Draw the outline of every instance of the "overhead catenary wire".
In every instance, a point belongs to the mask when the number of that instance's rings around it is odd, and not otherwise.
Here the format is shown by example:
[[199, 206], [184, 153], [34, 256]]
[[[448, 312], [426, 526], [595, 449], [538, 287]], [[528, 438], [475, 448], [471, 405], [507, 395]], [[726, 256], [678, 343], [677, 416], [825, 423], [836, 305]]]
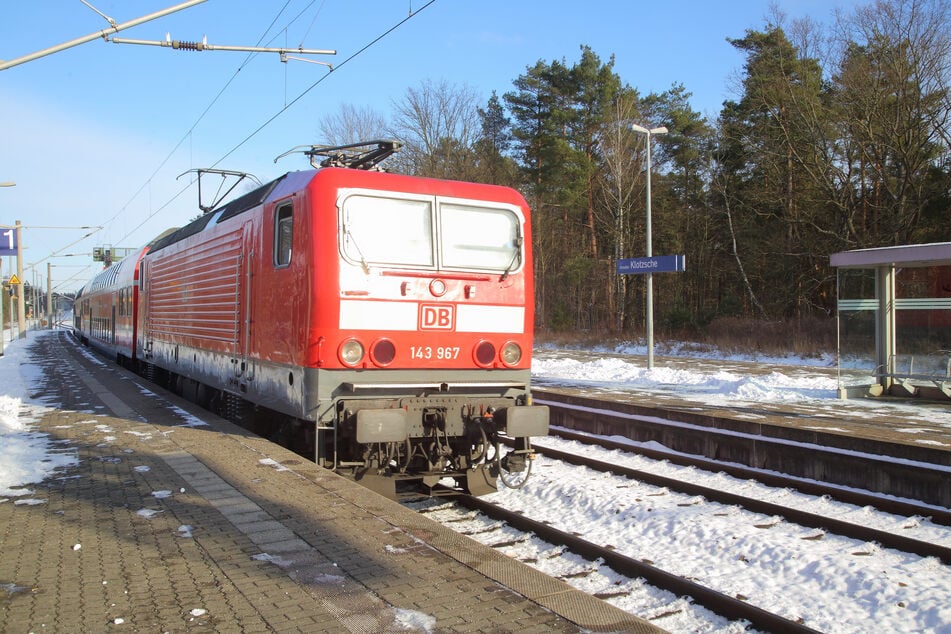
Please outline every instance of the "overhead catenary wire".
[[[302, 47], [304, 39], [306, 39], [317, 20], [324, 7], [326, 4], [326, 0], [323, 0], [320, 6], [315, 13], [310, 23], [302, 36], [300, 40], [300, 44]], [[308, 7], [314, 3], [312, 2]]]
[[[245, 59], [199, 116], [195, 122], [131, 198], [117, 213], [104, 224], [108, 225], [119, 217], [150, 183], [195, 129], [221, 97], [247, 63], [258, 53], [251, 52]], [[257, 127], [249, 134], [208, 167], [215, 168], [253, 138], [329, 77], [330, 72], [319, 78]], [[428, 2], [402, 19], [336, 65], [333, 73], [337, 71], [367, 51], [437, 1], [429, 0]], [[169, 205], [191, 187], [192, 181], [169, 200], [150, 214], [117, 241], [122, 242]], [[288, 0], [265, 31], [268, 33], [286, 9], [290, 1]], [[263, 35], [258, 42], [259, 43], [265, 39]], [[303, 12], [293, 18], [298, 19]], [[307, 6], [312, 6], [313, 2]]]
[[[256, 129], [215, 162], [212, 167], [216, 166], [255, 136], [287, 110], [325, 80], [331, 74], [326, 74], [317, 80], [277, 112], [265, 121]], [[426, 4], [397, 23], [345, 59], [336, 66], [335, 72], [366, 51], [414, 17], [422, 11], [436, 2], [436, 0], [430, 0]]]
[[[108, 226], [123, 214], [133, 201], [137, 199], [144, 189], [149, 186], [156, 176], [183, 144], [190, 137], [201, 122], [255, 54], [249, 53], [194, 122], [149, 176], [130, 198], [104, 225]], [[145, 220], [118, 240], [120, 242], [126, 239], [167, 205], [164, 206], [147, 216]], [[265, 34], [270, 31], [292, 0], [287, 0], [265, 31]], [[177, 199], [184, 190], [175, 194], [171, 200]], [[262, 35], [257, 44], [263, 41], [265, 35]]]
[[[119, 218], [152, 182], [156, 176], [191, 135], [233, 82], [241, 71], [258, 52], [250, 52], [181, 138], [125, 204], [103, 224], [104, 228]], [[329, 72], [314, 82], [260, 125], [211, 165], [215, 167], [248, 142], [324, 81], [329, 76]], [[428, 7], [434, 4], [436, 0], [431, 0], [415, 11], [410, 10], [409, 14], [346, 58], [336, 66], [335, 72], [370, 49]], [[195, 181], [191, 181], [184, 187], [176, 192], [172, 197], [149, 214], [138, 224], [115, 242], [120, 243], [131, 236], [159, 213], [164, 210], [189, 189]], [[287, 0], [259, 39], [258, 44], [262, 42], [292, 1]], [[96, 229], [58, 251], [50, 254], [46, 259], [54, 257], [63, 250], [100, 232], [103, 229]], [[310, 3], [289, 22], [292, 23], [301, 17], [307, 9], [315, 3]]]

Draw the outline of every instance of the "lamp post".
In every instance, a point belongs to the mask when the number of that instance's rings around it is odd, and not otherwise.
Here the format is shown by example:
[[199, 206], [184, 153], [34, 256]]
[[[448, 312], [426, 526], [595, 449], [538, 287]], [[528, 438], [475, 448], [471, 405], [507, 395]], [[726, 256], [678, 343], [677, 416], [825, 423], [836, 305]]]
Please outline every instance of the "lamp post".
[[20, 220], [16, 220], [15, 224], [17, 247], [17, 275], [19, 282], [17, 290], [17, 309], [18, 331], [18, 339], [26, 338], [25, 303], [25, 285], [23, 275], [22, 248], [22, 225]]
[[[636, 124], [631, 124], [631, 130], [636, 133], [645, 135], [646, 143], [646, 257], [652, 257], [651, 221], [651, 137], [668, 133], [668, 129], [663, 126], [649, 129]], [[646, 272], [646, 318], [647, 340], [647, 369], [652, 369], [654, 365], [653, 309], [652, 272]]]
[[[2, 283], [0, 283], [0, 356], [4, 356], [4, 341], [5, 333], [3, 313], [3, 304], [6, 299], [3, 295]], [[17, 184], [14, 182], [7, 181], [3, 182], [0, 182], [0, 187], [11, 187]], [[0, 274], [0, 278], [2, 278], [2, 274]]]
[[47, 264], [47, 281], [46, 308], [48, 328], [53, 330], [53, 315], [52, 292], [52, 281], [51, 274], [52, 265], [49, 261]]

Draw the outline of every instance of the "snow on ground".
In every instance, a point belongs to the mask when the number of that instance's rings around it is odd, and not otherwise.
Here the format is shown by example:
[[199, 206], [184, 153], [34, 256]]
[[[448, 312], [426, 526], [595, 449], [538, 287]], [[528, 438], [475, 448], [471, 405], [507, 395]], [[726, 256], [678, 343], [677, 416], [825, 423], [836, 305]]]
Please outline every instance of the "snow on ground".
[[[539, 521], [582, 535], [585, 540], [612, 546], [615, 551], [701, 583], [730, 596], [739, 598], [828, 634], [879, 632], [951, 632], [951, 568], [938, 560], [885, 549], [877, 544], [849, 539], [768, 516], [610, 474], [597, 472], [539, 457], [523, 490], [502, 489], [486, 499]], [[892, 531], [907, 537], [951, 546], [951, 530], [922, 517], [901, 517], [792, 491], [772, 489], [758, 483], [620, 452], [549, 438], [539, 442], [573, 454], [583, 452], [601, 460], [752, 497], [859, 524]], [[537, 560], [545, 573], [564, 574], [578, 568], [594, 569], [596, 574], [567, 581], [583, 590], [609, 596], [608, 601], [673, 632], [741, 632], [744, 628], [642, 584], [623, 580], [600, 563], [555, 562], [534, 542], [506, 547], [508, 555]], [[506, 541], [502, 536], [486, 534], [487, 542]]]
[[[788, 525], [779, 518], [760, 517], [737, 523], [738, 508], [722, 507], [585, 471], [540, 461], [525, 489], [495, 494], [529, 514], [548, 513], [551, 521], [566, 524], [581, 532], [604, 533], [615, 547], [683, 574], [712, 580], [730, 593], [754, 598], [768, 609], [794, 617], [801, 615], [808, 624], [834, 634], [875, 631], [951, 632], [951, 568], [934, 559], [917, 557]], [[764, 372], [762, 360], [732, 359], [658, 359], [649, 371], [640, 350], [630, 349], [599, 352], [541, 349], [533, 364], [533, 381], [541, 385], [572, 384], [607, 391], [645, 391], [686, 396], [711, 404], [768, 403], [804, 403], [831, 411], [844, 404], [835, 396], [839, 379], [827, 361], [772, 360]], [[0, 503], [32, 503], [30, 484], [40, 483], [76, 463], [75, 453], [34, 429], [35, 422], [49, 404], [29, 396], [41, 372], [28, 356], [28, 342], [49, 332], [30, 332], [28, 339], [7, 343], [0, 361]], [[819, 498], [801, 501], [815, 512], [832, 513], [900, 531], [904, 534], [951, 544], [951, 531], [926, 519], [884, 516], [873, 509], [857, 509]], [[696, 616], [690, 602], [669, 597], [641, 596], [639, 607], [614, 598], [624, 608], [668, 615], [657, 623], [675, 632], [739, 632], [742, 626]], [[849, 400], [850, 407], [920, 416], [912, 406]], [[755, 484], [716, 474], [705, 484], [744, 492]], [[951, 412], [929, 409], [927, 423], [951, 426]], [[606, 589], [621, 582], [600, 569], [598, 578]], [[556, 553], [546, 560], [554, 566], [570, 566], [570, 562]], [[415, 622], [420, 615], [407, 613], [402, 618]], [[645, 468], [663, 469], [671, 466], [657, 463]]]
[[829, 368], [835, 363], [826, 356], [813, 359], [719, 355], [709, 348], [700, 349], [683, 344], [672, 347], [669, 356], [655, 356], [654, 368], [646, 368], [646, 351], [644, 347], [629, 344], [601, 350], [575, 350], [543, 347], [535, 351], [532, 369], [533, 380], [542, 384], [572, 384], [611, 390], [667, 392], [713, 404], [721, 404], [728, 401], [751, 402], [786, 402], [836, 398], [838, 383], [836, 373]]
[[42, 376], [41, 367], [31, 362], [27, 349], [27, 339], [14, 342], [7, 342], [4, 347], [4, 354], [0, 359], [0, 503], [6, 502], [15, 497], [17, 504], [29, 504], [33, 491], [26, 487], [31, 484], [37, 484], [53, 476], [57, 471], [77, 464], [76, 453], [62, 443], [51, 440], [48, 435], [32, 430], [35, 423], [53, 404], [30, 397], [32, 389]]
[[859, 398], [844, 400], [838, 397], [838, 386], [870, 384], [874, 378], [860, 371], [844, 370], [840, 375], [828, 356], [813, 359], [765, 357], [752, 358], [729, 354], [717, 359], [711, 351], [704, 352], [702, 357], [672, 356], [655, 357], [654, 368], [646, 368], [646, 353], [643, 347], [623, 346], [612, 350], [573, 350], [545, 347], [535, 351], [532, 368], [532, 382], [538, 388], [562, 386], [586, 387], [596, 392], [636, 394], [649, 392], [654, 398], [676, 398], [704, 405], [737, 407], [750, 404], [763, 404], [779, 406], [803, 406], [819, 416], [834, 417], [844, 409], [858, 416], [898, 416], [940, 427], [951, 427], [951, 410], [946, 404], [926, 405], [892, 400]]

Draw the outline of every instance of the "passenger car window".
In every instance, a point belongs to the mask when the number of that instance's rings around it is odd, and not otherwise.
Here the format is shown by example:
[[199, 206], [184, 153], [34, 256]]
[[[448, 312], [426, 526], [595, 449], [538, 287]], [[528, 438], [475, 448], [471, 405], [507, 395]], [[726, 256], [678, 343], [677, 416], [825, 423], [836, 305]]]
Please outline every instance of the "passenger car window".
[[292, 255], [293, 231], [293, 203], [287, 203], [280, 206], [277, 210], [275, 214], [274, 251], [274, 266], [281, 267], [289, 265]]

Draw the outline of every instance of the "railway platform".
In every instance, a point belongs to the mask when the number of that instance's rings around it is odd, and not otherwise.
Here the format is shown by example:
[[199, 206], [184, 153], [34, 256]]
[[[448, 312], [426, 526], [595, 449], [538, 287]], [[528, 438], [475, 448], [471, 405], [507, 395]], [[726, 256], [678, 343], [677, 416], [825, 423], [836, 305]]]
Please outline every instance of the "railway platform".
[[29, 345], [31, 362], [41, 368], [43, 379], [30, 396], [49, 404], [37, 418], [35, 431], [48, 435], [63, 452], [73, 452], [79, 462], [23, 494], [0, 501], [0, 632], [509, 632], [652, 632], [660, 629], [506, 557], [168, 393], [78, 348], [64, 331], [56, 331], [17, 345]]
[[[547, 393], [589, 397], [633, 405], [645, 415], [661, 416], [680, 415], [694, 421], [706, 420], [709, 425], [745, 425], [750, 428], [771, 429], [770, 435], [781, 435], [786, 432], [812, 434], [826, 438], [838, 437], [843, 444], [854, 445], [867, 441], [949, 455], [942, 463], [951, 464], [951, 409], [947, 401], [916, 398], [881, 397], [837, 398], [823, 398], [776, 401], [745, 399], [739, 396], [720, 398], [679, 385], [646, 387], [619, 382], [585, 386], [554, 380], [533, 380], [536, 400], [543, 401]], [[773, 373], [812, 378], [821, 377], [834, 382], [837, 370], [828, 367], [775, 365], [759, 362], [710, 360], [676, 357], [658, 357], [658, 366], [673, 372], [696, 373], [713, 376], [721, 372], [734, 376], [769, 378]], [[642, 362], [635, 355], [612, 355], [636, 365]], [[583, 361], [588, 359], [585, 352], [570, 355]], [[598, 352], [599, 357], [612, 356]]]
[[[943, 509], [951, 508], [951, 490], [947, 485], [951, 461], [951, 411], [946, 403], [921, 399], [873, 398], [838, 399], [830, 389], [820, 397], [789, 400], [745, 399], [738, 395], [724, 399], [679, 385], [667, 388], [618, 382], [587, 385], [547, 379], [534, 381], [534, 402], [551, 406], [551, 425], [608, 438], [616, 436], [642, 443], [655, 443], [669, 451], [835, 485], [927, 503]], [[746, 362], [720, 362], [670, 358], [663, 361], [670, 370], [713, 375], [720, 372], [767, 381], [772, 373], [815, 376], [823, 374], [834, 381], [835, 369], [782, 367]]]

